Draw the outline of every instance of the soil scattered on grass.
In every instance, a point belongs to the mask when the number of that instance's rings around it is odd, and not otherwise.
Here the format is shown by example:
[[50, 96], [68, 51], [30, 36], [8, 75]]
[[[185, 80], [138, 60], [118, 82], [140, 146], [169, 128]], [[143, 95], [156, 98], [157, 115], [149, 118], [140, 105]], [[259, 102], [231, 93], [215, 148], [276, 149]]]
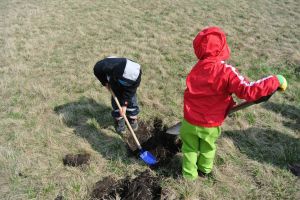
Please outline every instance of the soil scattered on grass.
[[85, 164], [87, 164], [89, 162], [90, 158], [90, 154], [86, 153], [84, 154], [75, 154], [77, 155], [71, 154], [67, 154], [63, 159], [63, 163], [64, 165], [73, 166], [75, 167], [78, 166]]
[[[160, 185], [161, 177], [152, 175], [150, 170], [143, 171], [134, 179], [127, 177], [121, 180], [116, 180], [110, 177], [107, 177], [96, 183], [92, 192], [91, 197], [97, 199], [143, 199], [145, 200], [160, 199], [170, 195], [168, 191], [163, 189]], [[165, 175], [171, 172], [170, 162], [179, 151], [181, 147], [181, 142], [177, 136], [171, 135], [166, 133], [167, 127], [162, 125], [162, 120], [156, 118], [152, 124], [143, 122], [139, 123], [139, 130], [135, 132], [136, 135], [144, 150], [147, 150], [155, 156], [158, 162], [155, 166], [150, 166], [151, 169], [157, 169], [160, 171], [159, 175]], [[129, 154], [135, 156], [139, 159], [139, 151], [131, 134], [129, 133], [123, 137], [128, 146]], [[174, 169], [179, 173], [181, 172], [177, 169]], [[166, 174], [163, 170], [166, 169]]]
[[151, 175], [150, 170], [145, 170], [147, 171], [141, 172], [135, 179], [130, 179], [130, 177], [126, 177], [125, 179], [118, 180], [118, 181], [110, 177], [107, 177], [102, 180], [97, 182], [95, 185], [91, 195], [92, 198], [101, 199], [138, 199], [149, 200], [156, 199], [160, 199], [162, 189], [159, 183], [159, 178], [155, 176]]
[[[166, 133], [167, 127], [162, 125], [162, 120], [156, 118], [152, 125], [148, 123], [140, 122], [138, 131], [135, 132], [136, 135], [143, 149], [150, 152], [151, 154], [155, 156], [158, 162], [155, 166], [152, 166], [152, 168], [156, 168], [164, 165], [170, 162], [170, 161], [180, 150], [181, 146], [181, 142], [177, 136]], [[131, 134], [129, 133], [125, 136], [125, 140], [129, 148], [130, 155], [139, 156], [139, 151], [133, 138]]]

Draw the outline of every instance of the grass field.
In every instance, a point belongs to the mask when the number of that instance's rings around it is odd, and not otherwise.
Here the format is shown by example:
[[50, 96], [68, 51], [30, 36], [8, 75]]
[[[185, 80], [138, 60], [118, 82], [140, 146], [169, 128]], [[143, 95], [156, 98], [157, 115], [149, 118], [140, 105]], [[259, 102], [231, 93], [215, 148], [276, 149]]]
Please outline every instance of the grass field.
[[[266, 103], [238, 112], [224, 122], [222, 135], [218, 142], [218, 150], [214, 170], [217, 181], [201, 180], [194, 182], [187, 182], [180, 178], [164, 178], [161, 184], [171, 192], [174, 199], [300, 199], [300, 186], [299, 177], [294, 176], [288, 169], [288, 165], [300, 164], [300, 1], [296, 0], [249, 1], [245, 0], [214, 0], [208, 1], [198, 0], [114, 0], [91, 0], [41, 1], [0, 0], [0, 186], [0, 199], [54, 199], [58, 194], [68, 199], [88, 199], [94, 183], [109, 175], [119, 178], [134, 174], [136, 170], [141, 171], [147, 168], [141, 161], [127, 157], [125, 144], [120, 136], [114, 132], [113, 122], [110, 116], [110, 96], [93, 75], [93, 67], [96, 62], [106, 56], [113, 55], [131, 58], [140, 63], [143, 69], [142, 83], [138, 90], [138, 96], [142, 111], [140, 115], [140, 120], [151, 121], [156, 117], [161, 118], [166, 125], [172, 125], [182, 118], [182, 103], [185, 86], [185, 77], [196, 61], [192, 47], [192, 41], [197, 32], [206, 26], [215, 25], [222, 27], [227, 34], [232, 53], [229, 63], [237, 67], [241, 73], [253, 80], [272, 74], [283, 74], [290, 84], [286, 93], [277, 93]], [[92, 155], [90, 164], [80, 168], [65, 167], [61, 161], [65, 154], [87, 152]]]

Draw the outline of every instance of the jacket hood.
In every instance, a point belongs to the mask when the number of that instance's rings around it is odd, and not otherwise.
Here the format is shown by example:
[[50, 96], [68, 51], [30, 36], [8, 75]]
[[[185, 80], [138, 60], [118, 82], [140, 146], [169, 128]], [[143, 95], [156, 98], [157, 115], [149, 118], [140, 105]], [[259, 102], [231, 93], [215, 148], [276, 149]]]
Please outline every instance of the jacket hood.
[[226, 41], [226, 37], [224, 32], [218, 27], [209, 27], [199, 32], [193, 41], [194, 52], [199, 60], [203, 60], [209, 58], [209, 59], [218, 60], [227, 60], [230, 56], [230, 50]]

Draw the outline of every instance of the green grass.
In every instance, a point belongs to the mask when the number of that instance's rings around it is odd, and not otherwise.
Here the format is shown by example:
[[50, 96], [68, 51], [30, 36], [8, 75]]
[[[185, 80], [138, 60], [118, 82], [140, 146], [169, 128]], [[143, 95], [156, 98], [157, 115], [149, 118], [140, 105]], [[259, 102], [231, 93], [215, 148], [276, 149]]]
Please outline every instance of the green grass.
[[[114, 55], [128, 57], [140, 63], [143, 69], [142, 83], [138, 90], [138, 96], [142, 111], [139, 117], [143, 120], [152, 120], [156, 117], [162, 118], [165, 124], [170, 125], [182, 118], [182, 103], [186, 75], [197, 60], [193, 54], [192, 41], [199, 30], [206, 26], [217, 25], [223, 28], [227, 35], [232, 54], [229, 62], [238, 68], [241, 73], [253, 80], [272, 74], [281, 74], [287, 77], [289, 84], [287, 92], [276, 94], [266, 103], [248, 108], [235, 114], [227, 119], [223, 126], [223, 135], [218, 141], [218, 150], [214, 170], [216, 182], [199, 180], [193, 183], [171, 177], [162, 179], [162, 184], [170, 194], [169, 198], [194, 199], [299, 199], [299, 180], [287, 170], [287, 164], [299, 163], [300, 78], [300, 26], [299, 1], [295, 0], [248, 1], [244, 0], [210, 1], [187, 0], [111, 1], [107, 0], [95, 1], [34, 1], [0, 0], [0, 130], [0, 199], [53, 199], [58, 195], [62, 195], [67, 199], [87, 199], [94, 183], [104, 177], [109, 175], [121, 178], [147, 168], [142, 162], [126, 156], [126, 148], [121, 137], [113, 131], [113, 122], [110, 117], [110, 96], [93, 75], [93, 65], [105, 56]], [[63, 167], [62, 160], [65, 154], [79, 152], [89, 152], [92, 156], [91, 164], [83, 168]], [[173, 170], [180, 169], [180, 162], [174, 161]]]

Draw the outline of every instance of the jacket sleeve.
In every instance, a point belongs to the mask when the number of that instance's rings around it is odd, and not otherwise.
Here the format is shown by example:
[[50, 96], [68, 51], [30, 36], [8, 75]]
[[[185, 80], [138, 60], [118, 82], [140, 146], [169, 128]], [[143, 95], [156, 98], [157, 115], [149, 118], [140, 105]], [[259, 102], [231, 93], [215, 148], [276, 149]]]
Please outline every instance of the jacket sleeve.
[[228, 92], [236, 94], [237, 98], [244, 99], [249, 102], [257, 100], [262, 97], [267, 96], [271, 94], [278, 89], [278, 88], [280, 84], [277, 78], [277, 77], [272, 75], [253, 82], [248, 81], [246, 78], [239, 74], [237, 70], [233, 67], [230, 65], [226, 65], [226, 73], [228, 73], [227, 78], [228, 76]]

